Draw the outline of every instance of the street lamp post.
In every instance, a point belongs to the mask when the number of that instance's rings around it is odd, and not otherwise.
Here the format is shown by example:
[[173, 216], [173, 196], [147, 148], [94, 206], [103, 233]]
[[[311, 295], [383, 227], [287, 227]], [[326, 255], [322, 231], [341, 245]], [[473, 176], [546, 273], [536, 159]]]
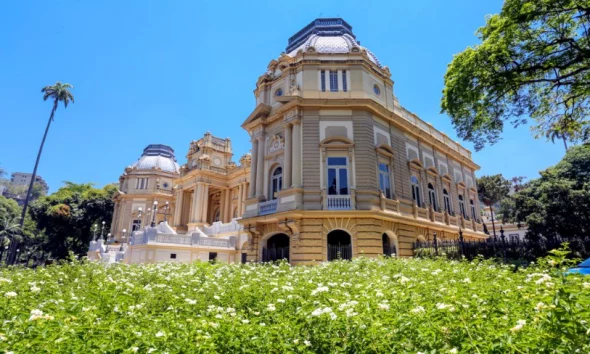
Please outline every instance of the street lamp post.
[[127, 230], [125, 229], [123, 229], [122, 232], [122, 238], [121, 242], [122, 240], [121, 244], [122, 242], [123, 244], [126, 237], [126, 234]]
[[155, 227], [156, 221], [157, 209], [158, 201], [154, 201], [153, 204], [153, 213], [152, 218], [151, 227]]
[[169, 212], [169, 201], [166, 201], [164, 209], [165, 211], [165, 221], [167, 224], [167, 219]]
[[[143, 220], [143, 209], [144, 208], [140, 207], [138, 209], [138, 217], [140, 221], [139, 230], [144, 225]], [[132, 232], [138, 230], [133, 230], [132, 228]]]
[[102, 240], [104, 232], [104, 228], [106, 223], [105, 221], [102, 221], [102, 224], [100, 237]]

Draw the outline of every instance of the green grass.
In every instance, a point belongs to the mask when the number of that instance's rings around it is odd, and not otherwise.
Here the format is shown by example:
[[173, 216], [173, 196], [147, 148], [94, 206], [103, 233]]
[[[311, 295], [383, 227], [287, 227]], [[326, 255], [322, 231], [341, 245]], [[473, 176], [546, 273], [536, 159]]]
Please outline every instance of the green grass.
[[357, 259], [328, 263], [315, 267], [281, 265], [165, 264], [104, 267], [94, 263], [75, 263], [52, 266], [40, 270], [0, 268], [0, 352], [29, 353], [194, 353], [202, 352], [281, 353], [341, 352], [354, 353], [561, 353], [590, 353], [590, 304], [590, 278], [562, 275], [559, 266], [539, 265], [517, 270], [490, 262], [451, 262], [443, 260], [397, 259]]

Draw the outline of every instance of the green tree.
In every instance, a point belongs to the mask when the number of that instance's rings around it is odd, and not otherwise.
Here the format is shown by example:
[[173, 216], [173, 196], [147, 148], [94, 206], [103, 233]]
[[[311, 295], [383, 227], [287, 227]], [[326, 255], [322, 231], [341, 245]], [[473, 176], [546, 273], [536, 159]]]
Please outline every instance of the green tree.
[[51, 123], [54, 119], [55, 112], [58, 107], [59, 102], [63, 102], [66, 109], [70, 101], [74, 103], [74, 98], [70, 91], [74, 87], [67, 83], [63, 84], [58, 81], [55, 85], [49, 86], [45, 86], [41, 91], [43, 94], [43, 100], [52, 99], [53, 101], [53, 106], [46, 128], [39, 150], [32, 176], [25, 200], [21, 216], [21, 227], [23, 226], [30, 196], [32, 192], [38, 166], [46, 137]]
[[556, 165], [541, 172], [540, 178], [531, 180], [524, 189], [512, 196], [514, 206], [508, 209], [510, 213], [509, 217], [513, 220], [517, 217], [528, 225], [527, 237], [534, 240], [542, 236], [549, 238], [558, 236], [568, 239], [574, 239], [590, 235], [590, 144], [583, 144], [570, 148], [563, 159]]
[[94, 223], [100, 225], [105, 220], [105, 233], [109, 231], [114, 207], [113, 197], [117, 190], [116, 185], [108, 185], [101, 189], [94, 188], [91, 184], [77, 184], [65, 181], [65, 185], [53, 194], [39, 199], [31, 204], [30, 213], [38, 228], [44, 231], [46, 239], [42, 251], [49, 253], [56, 258], [66, 258], [70, 250], [78, 255], [85, 255], [92, 237], [91, 227]]
[[477, 31], [481, 44], [466, 49], [454, 57], [447, 69], [441, 107], [450, 117], [460, 137], [474, 143], [476, 150], [499, 141], [506, 120], [515, 127], [527, 122], [529, 116], [536, 123], [532, 128], [536, 137], [558, 138], [573, 142], [590, 139], [590, 122], [586, 119], [590, 113], [589, 97], [590, 73], [590, 0], [506, 0], [500, 13], [487, 18], [486, 24]]
[[478, 194], [480, 201], [490, 208], [494, 237], [496, 237], [494, 211], [494, 206], [509, 194], [511, 181], [505, 179], [501, 174], [496, 174], [498, 175], [484, 176], [477, 179]]

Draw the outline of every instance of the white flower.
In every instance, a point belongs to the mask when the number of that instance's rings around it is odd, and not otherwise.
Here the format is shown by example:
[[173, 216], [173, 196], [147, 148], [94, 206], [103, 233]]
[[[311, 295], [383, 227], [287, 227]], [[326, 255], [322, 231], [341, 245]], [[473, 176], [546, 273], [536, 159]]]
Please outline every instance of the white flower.
[[10, 298], [16, 297], [17, 295], [17, 293], [12, 291], [11, 292], [7, 292], [3, 295], [5, 295], [5, 297]]
[[5, 278], [0, 278], [0, 283], [12, 283], [12, 280]]
[[267, 325], [263, 322], [260, 322], [259, 325], [261, 326], [265, 326]]
[[293, 342], [294, 344], [298, 344], [299, 343], [299, 339], [294, 339]]
[[155, 348], [151, 348], [146, 352], [149, 354], [150, 354], [155, 351], [157, 350]]
[[424, 307], [420, 306], [419, 306], [415, 308], [410, 311], [410, 312], [415, 313], [421, 313], [425, 312], [425, 311]]
[[387, 304], [381, 303], [377, 306], [381, 309], [384, 310], [389, 310], [390, 308], [391, 307]]
[[401, 282], [402, 284], [410, 281], [410, 279], [404, 276], [401, 276], [400, 280], [400, 284]]
[[195, 305], [197, 302], [196, 300], [190, 299], [186, 298], [188, 299], [185, 299], [186, 302], [191, 305]]
[[251, 322], [247, 319], [243, 319], [242, 322], [242, 323], [247, 324]]
[[543, 302], [539, 302], [536, 306], [537, 307], [535, 307], [537, 311], [539, 311], [546, 307], [546, 306]]
[[272, 304], [268, 304], [267, 309], [269, 311], [275, 311], [276, 309], [275, 305], [271, 303]]
[[134, 353], [138, 352], [139, 348], [137, 347], [133, 347], [129, 349]]
[[518, 320], [517, 323], [519, 325], [524, 325], [526, 324], [526, 320]]
[[214, 299], [219, 300], [220, 300], [220, 297], [216, 295], [215, 294]]
[[317, 293], [324, 292], [328, 292], [329, 290], [330, 289], [326, 286], [321, 286], [312, 291], [311, 295], [316, 295]]
[[586, 289], [590, 289], [590, 282], [584, 282], [583, 285], [584, 288]]
[[162, 337], [166, 334], [164, 332], [160, 331], [156, 333], [155, 336], [156, 337]]
[[458, 352], [457, 348], [454, 348], [450, 350], [449, 351], [450, 354], [454, 354], [458, 353]]
[[442, 310], [446, 309], [451, 305], [449, 305], [442, 303], [437, 303], [436, 306], [437, 309]]
[[40, 292], [41, 289], [40, 288], [36, 286], [32, 286], [30, 289], [31, 292], [36, 293]]
[[304, 343], [306, 346], [311, 346], [311, 342], [310, 342], [307, 340], [305, 340]]
[[285, 300], [283, 299], [277, 299], [277, 302], [281, 303], [285, 303]]
[[514, 326], [514, 327], [510, 329], [510, 331], [515, 332], [521, 330], [523, 327], [523, 325], [518, 325]]

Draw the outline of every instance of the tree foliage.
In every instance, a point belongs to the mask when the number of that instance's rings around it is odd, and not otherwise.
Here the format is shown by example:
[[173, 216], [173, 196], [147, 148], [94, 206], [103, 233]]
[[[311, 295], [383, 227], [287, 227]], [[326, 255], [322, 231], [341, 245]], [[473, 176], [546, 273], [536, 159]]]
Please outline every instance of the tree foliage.
[[500, 13], [487, 18], [486, 24], [477, 31], [481, 44], [468, 48], [454, 57], [447, 70], [442, 101], [442, 111], [448, 113], [460, 137], [474, 143], [476, 150], [499, 141], [506, 120], [516, 127], [526, 122], [528, 116], [536, 122], [532, 128], [536, 137], [559, 138], [574, 142], [590, 139], [590, 123], [586, 117], [590, 114], [590, 0], [506, 0]]
[[54, 258], [64, 258], [68, 256], [68, 252], [71, 251], [78, 255], [85, 255], [92, 236], [91, 228], [94, 223], [101, 225], [102, 221], [106, 221], [105, 234], [110, 228], [110, 222], [112, 217], [114, 205], [112, 198], [117, 189], [116, 185], [108, 185], [101, 189], [94, 188], [91, 184], [77, 184], [65, 181], [65, 185], [53, 194], [49, 196], [41, 198], [31, 205], [30, 213], [40, 230], [44, 230], [46, 237], [43, 247], [46, 252], [50, 252]]
[[542, 236], [549, 238], [557, 236], [568, 239], [590, 236], [590, 144], [584, 144], [570, 148], [562, 161], [542, 172], [540, 178], [532, 180], [521, 190], [504, 203], [505, 207], [506, 218], [512, 221], [526, 222], [528, 228], [527, 238], [536, 239]]
[[496, 174], [498, 175], [484, 176], [477, 179], [478, 195], [480, 200], [487, 206], [493, 206], [507, 196], [509, 192], [511, 182], [505, 179], [501, 174]]

